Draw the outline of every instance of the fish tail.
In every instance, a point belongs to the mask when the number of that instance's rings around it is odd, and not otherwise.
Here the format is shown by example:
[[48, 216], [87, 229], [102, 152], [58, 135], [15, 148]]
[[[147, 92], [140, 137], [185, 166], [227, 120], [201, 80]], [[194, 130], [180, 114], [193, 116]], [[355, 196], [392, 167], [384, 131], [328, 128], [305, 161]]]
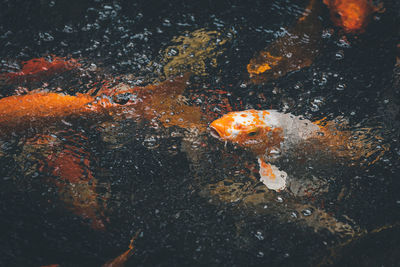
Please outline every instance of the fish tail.
[[366, 162], [371, 165], [380, 160], [389, 149], [389, 145], [385, 141], [383, 127], [380, 126], [376, 127], [350, 127], [347, 121], [340, 119], [336, 119], [338, 120], [325, 122], [324, 126], [320, 126], [321, 130], [324, 134], [325, 138], [325, 142], [336, 155], [340, 157], [350, 159], [351, 161]]
[[358, 158], [358, 159], [362, 159], [368, 162], [368, 165], [372, 165], [382, 158], [385, 153], [389, 150], [389, 145], [384, 143], [385, 139], [382, 136], [382, 127], [376, 128], [372, 128], [366, 127], [364, 128], [360, 128], [353, 131], [351, 136], [352, 140], [350, 143]]

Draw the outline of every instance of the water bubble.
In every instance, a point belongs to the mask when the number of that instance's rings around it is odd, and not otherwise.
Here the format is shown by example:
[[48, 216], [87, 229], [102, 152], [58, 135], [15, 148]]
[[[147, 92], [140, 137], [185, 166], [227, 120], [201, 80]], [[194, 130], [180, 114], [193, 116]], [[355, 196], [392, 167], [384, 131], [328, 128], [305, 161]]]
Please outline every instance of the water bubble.
[[196, 148], [200, 147], [201, 143], [200, 141], [194, 141], [191, 145], [192, 148]]
[[281, 154], [281, 150], [278, 148], [274, 149], [271, 149], [270, 152], [270, 158], [273, 159], [279, 158], [279, 157]]
[[330, 29], [327, 29], [323, 30], [321, 37], [322, 35], [322, 38], [330, 38], [332, 35], [332, 30]]
[[346, 48], [350, 48], [351, 46], [349, 42], [348, 42], [346, 38], [343, 38], [341, 39], [337, 42], [337, 45], [340, 47]]
[[338, 83], [336, 87], [336, 90], [341, 91], [345, 90], [346, 86], [346, 84], [344, 83]]
[[170, 49], [167, 54], [169, 55], [167, 56], [176, 56], [178, 53], [178, 51], [174, 49]]
[[55, 5], [55, 1], [50, 1], [48, 5], [50, 6], [48, 7], [54, 7]]
[[298, 213], [296, 211], [292, 211], [294, 212], [291, 212], [290, 216], [293, 218], [296, 218], [294, 219], [298, 218]]
[[150, 136], [150, 137], [145, 138], [142, 144], [147, 148], [149, 149], [153, 149], [158, 147], [160, 145], [156, 143], [158, 142], [157, 141], [155, 137], [154, 136]]
[[247, 86], [247, 84], [243, 83], [241, 85], [240, 83], [240, 88], [246, 88]]
[[336, 52], [335, 56], [336, 60], [342, 60], [344, 57], [344, 51], [342, 50], [340, 50]]
[[54, 38], [51, 34], [46, 32], [47, 33], [41, 33], [40, 31], [39, 35], [40, 39], [42, 39], [44, 41], [49, 42], [54, 40]]
[[10, 35], [13, 33], [10, 31], [8, 31], [3, 34], [1, 35], [0, 36], [1, 39], [5, 39]]
[[62, 31], [66, 33], [72, 33], [73, 32], [73, 28], [71, 26], [67, 25], [65, 25], [63, 30]]
[[313, 213], [312, 212], [310, 209], [304, 209], [302, 212], [303, 215], [305, 216], [309, 216]]
[[299, 90], [303, 88], [303, 84], [301, 82], [298, 82], [294, 85], [294, 89]]
[[264, 253], [260, 251], [257, 253], [257, 257], [260, 258], [264, 257]]
[[264, 240], [264, 236], [263, 236], [261, 231], [257, 231], [255, 235], [256, 238], [261, 241]]
[[169, 19], [164, 19], [163, 23], [163, 27], [164, 26], [168, 27], [171, 26], [171, 23]]
[[282, 203], [283, 202], [283, 198], [279, 196], [278, 196], [276, 200], [278, 203]]
[[310, 108], [312, 112], [316, 112], [319, 111], [319, 106], [313, 103], [311, 103], [311, 108]]
[[91, 63], [88, 69], [91, 71], [96, 71], [97, 67], [94, 63]]

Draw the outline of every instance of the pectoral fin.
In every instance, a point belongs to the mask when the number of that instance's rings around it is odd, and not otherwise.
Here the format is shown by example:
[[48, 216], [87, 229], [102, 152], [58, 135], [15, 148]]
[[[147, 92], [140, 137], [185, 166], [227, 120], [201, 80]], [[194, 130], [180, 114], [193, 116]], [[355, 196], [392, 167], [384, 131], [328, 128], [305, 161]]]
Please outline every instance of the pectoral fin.
[[260, 171], [259, 173], [261, 178], [260, 179], [268, 188], [272, 190], [279, 191], [285, 189], [286, 185], [287, 173], [278, 169], [276, 166], [266, 163], [263, 159], [259, 158], [258, 157], [258, 161], [260, 166]]

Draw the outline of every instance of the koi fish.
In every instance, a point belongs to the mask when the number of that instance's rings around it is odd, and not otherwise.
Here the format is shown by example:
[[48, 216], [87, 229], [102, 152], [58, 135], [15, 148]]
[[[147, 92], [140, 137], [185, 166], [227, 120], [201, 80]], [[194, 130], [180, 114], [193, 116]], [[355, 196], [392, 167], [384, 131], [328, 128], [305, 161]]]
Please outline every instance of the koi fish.
[[331, 19], [336, 26], [343, 28], [345, 32], [350, 33], [359, 33], [364, 32], [366, 27], [368, 24], [373, 13], [378, 12], [382, 13], [384, 10], [382, 3], [376, 6], [373, 4], [372, 0], [324, 0], [323, 2], [329, 7]]
[[20, 71], [16, 72], [12, 72], [4, 73], [0, 75], [0, 80], [2, 80], [7, 84], [12, 84], [22, 82], [24, 81], [35, 82], [39, 81], [50, 76], [64, 72], [80, 66], [76, 59], [68, 59], [61, 57], [52, 56], [49, 58], [35, 58], [21, 63], [22, 67]]
[[291, 29], [283, 36], [276, 40], [250, 60], [247, 69], [251, 81], [256, 84], [260, 83], [283, 76], [290, 72], [298, 70], [311, 65], [318, 52], [319, 42], [320, 42], [321, 24], [318, 15], [320, 7], [319, 1], [315, 0], [311, 0], [303, 15], [298, 21], [295, 27]]
[[179, 98], [185, 89], [188, 75], [178, 78], [173, 81], [167, 81], [163, 82], [158, 85], [149, 85], [145, 87], [130, 87], [124, 84], [120, 84], [110, 89], [101, 90], [94, 96], [87, 94], [78, 94], [74, 96], [57, 93], [41, 92], [36, 92], [25, 95], [20, 95], [7, 97], [0, 99], [0, 136], [6, 136], [12, 133], [16, 133], [25, 129], [44, 127], [50, 123], [63, 123], [69, 125], [65, 120], [69, 118], [94, 118], [97, 122], [103, 117], [109, 117], [114, 120], [131, 116], [150, 120], [157, 119], [166, 127], [175, 126], [186, 128], [197, 127], [197, 129], [204, 130], [205, 126], [202, 122], [202, 113], [199, 107], [190, 106], [186, 104]]
[[57, 194], [59, 198], [64, 204], [66, 209], [89, 222], [91, 228], [98, 230], [105, 230], [105, 222], [109, 220], [104, 214], [106, 207], [108, 193], [109, 189], [108, 186], [101, 185], [103, 194], [97, 193], [100, 186], [98, 181], [92, 173], [91, 162], [95, 157], [85, 150], [87, 143], [87, 138], [81, 133], [74, 133], [74, 131], [60, 131], [55, 135], [38, 134], [33, 137], [26, 140], [21, 149], [21, 153], [14, 158], [18, 165], [22, 166], [25, 176], [29, 176], [30, 173], [38, 171], [43, 174], [42, 182], [50, 186], [55, 186], [57, 189]]
[[[260, 169], [259, 172], [262, 182], [270, 189], [278, 191], [285, 189], [288, 175], [285, 171], [281, 170], [276, 166], [267, 162], [273, 162], [282, 155], [286, 154], [297, 147], [304, 149], [315, 144], [319, 150], [327, 149], [340, 157], [346, 157], [353, 160], [363, 158], [375, 157], [371, 164], [380, 158], [386, 148], [377, 148], [368, 135], [368, 131], [354, 133], [350, 131], [339, 131], [333, 122], [323, 122], [319, 121], [315, 122], [287, 113], [282, 113], [275, 110], [245, 110], [247, 111], [231, 112], [212, 122], [209, 127], [212, 136], [224, 141], [230, 141], [252, 151], [257, 157]], [[357, 136], [357, 139], [352, 139], [353, 134]], [[304, 147], [300, 146], [305, 143], [308, 144]]]
[[[104, 219], [108, 220], [104, 215], [106, 199], [96, 192], [98, 183], [91, 171], [90, 154], [84, 150], [79, 142], [72, 146], [68, 144], [55, 146], [54, 137], [44, 135], [39, 132], [50, 125], [60, 125], [64, 128], [70, 126], [73, 119], [80, 119], [91, 120], [95, 123], [122, 120], [129, 118], [139, 118], [158, 121], [165, 127], [177, 126], [184, 128], [194, 127], [198, 130], [205, 129], [205, 125], [202, 122], [202, 113], [200, 107], [189, 106], [179, 98], [185, 89], [188, 75], [178, 78], [173, 81], [166, 81], [159, 84], [132, 88], [125, 84], [120, 84], [111, 88], [101, 88], [95, 96], [88, 94], [78, 94], [73, 96], [56, 93], [42, 92], [32, 92], [26, 95], [19, 95], [7, 97], [0, 99], [0, 140], [15, 134], [28, 133], [34, 133], [33, 138], [27, 140], [25, 149], [42, 152], [39, 161], [39, 170], [49, 175], [49, 181], [57, 186], [59, 196], [69, 210], [81, 217], [91, 220], [91, 228], [101, 230], [105, 228]], [[22, 163], [26, 160], [23, 156], [19, 159]], [[78, 136], [77, 140], [82, 140], [82, 136]], [[54, 151], [49, 151], [49, 147], [55, 149]]]

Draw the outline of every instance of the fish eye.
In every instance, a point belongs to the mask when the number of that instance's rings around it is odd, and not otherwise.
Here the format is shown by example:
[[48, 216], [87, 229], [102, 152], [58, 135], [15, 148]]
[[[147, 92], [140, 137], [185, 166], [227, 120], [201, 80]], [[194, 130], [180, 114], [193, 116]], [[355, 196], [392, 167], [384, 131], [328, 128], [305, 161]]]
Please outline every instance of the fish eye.
[[131, 101], [131, 99], [133, 95], [130, 93], [120, 93], [122, 94], [117, 94], [117, 95], [113, 97], [113, 101], [118, 104], [122, 105], [126, 104], [130, 99]]
[[258, 131], [256, 130], [249, 132], [248, 135], [249, 136], [251, 137], [257, 135]]

